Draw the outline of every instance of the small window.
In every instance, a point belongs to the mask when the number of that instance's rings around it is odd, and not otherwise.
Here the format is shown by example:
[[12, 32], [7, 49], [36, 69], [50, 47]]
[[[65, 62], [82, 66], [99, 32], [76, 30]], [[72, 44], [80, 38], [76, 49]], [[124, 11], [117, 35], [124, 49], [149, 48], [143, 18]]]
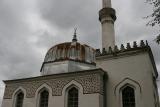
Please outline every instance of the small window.
[[71, 88], [68, 92], [68, 107], [78, 107], [78, 89], [77, 89], [75, 87]]
[[45, 90], [41, 92], [40, 95], [40, 104], [39, 102], [40, 106], [41, 107], [48, 107], [48, 101], [49, 95], [48, 91]]
[[23, 107], [23, 104], [24, 94], [21, 92], [17, 94], [16, 99], [16, 103], [15, 107]]
[[123, 107], [135, 107], [135, 96], [134, 89], [128, 86], [122, 90], [122, 95]]

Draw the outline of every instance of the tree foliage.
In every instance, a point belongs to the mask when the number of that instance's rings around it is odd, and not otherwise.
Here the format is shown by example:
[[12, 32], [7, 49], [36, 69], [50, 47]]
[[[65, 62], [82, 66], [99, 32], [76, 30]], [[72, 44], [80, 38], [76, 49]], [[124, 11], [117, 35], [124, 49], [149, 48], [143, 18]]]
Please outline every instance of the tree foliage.
[[[151, 20], [146, 24], [149, 26], [153, 26], [151, 27], [158, 26], [160, 27], [160, 0], [146, 0], [147, 2], [148, 3], [152, 5], [153, 7], [153, 11], [151, 15], [147, 16], [147, 18], [151, 18]], [[156, 41], [159, 45], [160, 43], [160, 32], [157, 36]]]

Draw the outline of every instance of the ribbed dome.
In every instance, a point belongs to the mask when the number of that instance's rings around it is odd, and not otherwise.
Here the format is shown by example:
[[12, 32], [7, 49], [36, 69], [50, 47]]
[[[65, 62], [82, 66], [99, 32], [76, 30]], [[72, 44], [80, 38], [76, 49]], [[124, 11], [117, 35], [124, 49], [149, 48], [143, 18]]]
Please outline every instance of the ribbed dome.
[[95, 50], [93, 48], [86, 45], [85, 44], [83, 45], [75, 41], [76, 42], [67, 42], [56, 45], [49, 49], [45, 57], [44, 62], [44, 63], [49, 62], [57, 62], [66, 60], [70, 60], [84, 62], [92, 64], [95, 64]]
[[77, 41], [76, 34], [76, 30], [75, 28], [75, 32], [73, 36], [72, 42], [67, 42], [59, 44], [56, 45], [49, 49], [46, 55], [40, 71], [41, 73], [41, 75], [46, 75], [55, 74], [71, 72], [82, 71], [91, 69], [95, 69], [96, 68], [95, 59], [95, 49], [94, 49], [91, 47], [84, 44], [85, 45], [83, 45], [78, 42]]

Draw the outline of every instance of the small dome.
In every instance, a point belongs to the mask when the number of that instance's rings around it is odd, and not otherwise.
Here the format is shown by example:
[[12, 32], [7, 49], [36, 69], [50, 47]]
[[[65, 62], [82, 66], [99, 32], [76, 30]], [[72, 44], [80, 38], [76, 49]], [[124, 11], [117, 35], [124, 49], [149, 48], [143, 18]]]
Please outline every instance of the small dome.
[[95, 69], [96, 66], [95, 61], [95, 49], [94, 49], [91, 47], [84, 44], [85, 45], [83, 45], [78, 42], [77, 43], [76, 33], [76, 29], [75, 32], [73, 36], [72, 42], [67, 42], [59, 44], [56, 45], [49, 49], [46, 55], [40, 71], [41, 73], [41, 75], [45, 75], [56, 74], [70, 72], [82, 71], [91, 69]]
[[84, 44], [84, 45], [81, 44], [75, 41], [76, 42], [67, 42], [56, 45], [49, 49], [45, 57], [44, 62], [44, 63], [49, 62], [57, 62], [61, 61], [70, 60], [76, 61], [89, 63], [91, 64], [95, 64], [95, 49], [94, 49], [91, 47]]

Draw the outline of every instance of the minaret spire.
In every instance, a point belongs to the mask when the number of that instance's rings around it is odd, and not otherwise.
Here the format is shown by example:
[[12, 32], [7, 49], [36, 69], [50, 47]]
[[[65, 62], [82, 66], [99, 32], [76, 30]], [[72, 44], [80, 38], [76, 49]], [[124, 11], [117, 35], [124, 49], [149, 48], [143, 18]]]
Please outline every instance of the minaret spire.
[[102, 0], [102, 8], [99, 12], [99, 19], [101, 23], [102, 27], [102, 48], [109, 48], [110, 46], [113, 47], [115, 46], [115, 34], [114, 27], [114, 23], [116, 19], [115, 11], [112, 7], [111, 4], [111, 0]]
[[107, 7], [111, 7], [111, 0], [103, 0], [102, 3], [103, 8]]
[[77, 28], [74, 29], [74, 33], [73, 37], [72, 42], [77, 42]]

